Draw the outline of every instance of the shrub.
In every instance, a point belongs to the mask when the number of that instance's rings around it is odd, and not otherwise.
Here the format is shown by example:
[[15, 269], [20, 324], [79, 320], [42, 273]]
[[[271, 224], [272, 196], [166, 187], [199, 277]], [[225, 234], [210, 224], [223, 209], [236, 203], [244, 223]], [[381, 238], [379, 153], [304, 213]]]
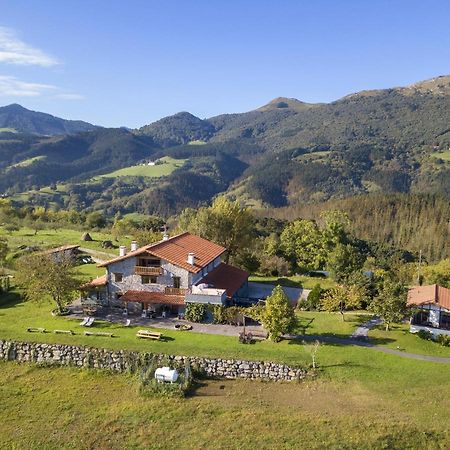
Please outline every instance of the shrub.
[[416, 334], [422, 339], [427, 340], [431, 340], [432, 338], [432, 333], [426, 330], [421, 330]]
[[261, 261], [259, 270], [262, 275], [267, 276], [286, 276], [290, 274], [291, 268], [290, 263], [285, 259], [281, 257], [275, 255], [268, 257], [263, 257]]
[[318, 282], [313, 288], [306, 299], [302, 299], [298, 304], [299, 308], [310, 311], [315, 310], [319, 310], [321, 302], [322, 295], [324, 291]]
[[235, 306], [226, 307], [221, 305], [214, 305], [210, 308], [213, 315], [213, 322], [217, 324], [222, 324], [239, 325], [243, 323], [243, 313], [242, 308]]
[[446, 347], [450, 347], [450, 336], [448, 335], [444, 335], [442, 334], [437, 337], [437, 342], [441, 344], [441, 345]]
[[193, 322], [199, 323], [203, 321], [206, 317], [207, 312], [208, 310], [208, 306], [207, 304], [197, 303], [188, 303], [186, 307], [186, 311], [185, 316], [186, 320]]

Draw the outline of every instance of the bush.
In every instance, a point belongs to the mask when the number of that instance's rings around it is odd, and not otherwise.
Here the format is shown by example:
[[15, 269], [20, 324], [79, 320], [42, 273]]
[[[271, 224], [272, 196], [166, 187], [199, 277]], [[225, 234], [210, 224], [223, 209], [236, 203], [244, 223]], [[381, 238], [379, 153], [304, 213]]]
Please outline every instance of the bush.
[[432, 340], [432, 333], [428, 331], [424, 330], [420, 330], [417, 334], [421, 339], [428, 340]]
[[[194, 380], [193, 370], [189, 361], [187, 360], [184, 365], [171, 363], [166, 360], [158, 360], [158, 358], [152, 358], [148, 365], [142, 368], [139, 375], [140, 385], [140, 392], [145, 395], [151, 394], [166, 397], [184, 397], [193, 384]], [[174, 383], [162, 382], [157, 381], [154, 377], [157, 367], [166, 366], [176, 368], [179, 374], [178, 380]]]
[[310, 311], [315, 310], [319, 310], [321, 302], [322, 295], [324, 291], [321, 287], [320, 284], [316, 284], [311, 291], [306, 299], [302, 299], [298, 304], [298, 308]]
[[214, 305], [210, 308], [213, 315], [213, 322], [216, 324], [222, 324], [239, 325], [243, 323], [243, 317], [242, 308], [234, 306], [227, 307], [220, 305]]
[[197, 303], [188, 303], [186, 307], [185, 317], [187, 321], [199, 323], [205, 320], [208, 309], [208, 305], [207, 304]]
[[437, 342], [441, 344], [441, 345], [446, 347], [450, 347], [450, 336], [448, 335], [444, 335], [442, 334], [437, 337]]
[[267, 276], [287, 276], [291, 271], [291, 267], [289, 262], [285, 259], [281, 257], [275, 255], [268, 257], [263, 257], [262, 261], [261, 261], [259, 270], [262, 275]]

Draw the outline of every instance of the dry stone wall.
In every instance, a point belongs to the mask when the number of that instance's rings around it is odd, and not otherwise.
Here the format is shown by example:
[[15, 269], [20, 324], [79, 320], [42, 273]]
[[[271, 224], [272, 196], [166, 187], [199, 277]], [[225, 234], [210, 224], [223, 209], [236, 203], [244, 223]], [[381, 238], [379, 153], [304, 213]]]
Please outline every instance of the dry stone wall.
[[307, 372], [303, 369], [294, 368], [281, 364], [269, 362], [261, 362], [240, 360], [166, 355], [156, 355], [122, 350], [118, 351], [96, 348], [54, 344], [8, 341], [0, 341], [0, 360], [54, 365], [73, 366], [98, 369], [104, 369], [119, 372], [134, 372], [155, 357], [160, 360], [168, 360], [172, 366], [182, 366], [188, 361], [203, 372], [207, 377], [218, 378], [235, 378], [256, 379], [276, 381], [293, 381], [305, 378]]

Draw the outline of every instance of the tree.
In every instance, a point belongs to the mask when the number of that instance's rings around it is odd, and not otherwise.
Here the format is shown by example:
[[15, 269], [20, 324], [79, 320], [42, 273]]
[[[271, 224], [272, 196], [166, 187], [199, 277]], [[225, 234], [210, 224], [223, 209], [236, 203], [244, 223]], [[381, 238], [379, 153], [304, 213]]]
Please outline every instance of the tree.
[[299, 306], [301, 308], [309, 311], [318, 309], [320, 305], [322, 295], [323, 295], [324, 291], [319, 283], [316, 283], [308, 295], [306, 299], [300, 301]]
[[312, 368], [315, 370], [317, 368], [317, 364], [316, 359], [317, 353], [321, 345], [320, 341], [316, 340], [313, 342], [309, 342], [303, 341], [303, 343], [305, 350], [309, 353], [310, 353], [312, 360]]
[[296, 318], [294, 310], [289, 304], [289, 300], [282, 287], [278, 285], [273, 290], [270, 296], [266, 300], [265, 304], [260, 314], [260, 320], [264, 328], [268, 331], [270, 339], [276, 342], [280, 339], [281, 335], [292, 330], [296, 323]]
[[106, 219], [103, 214], [97, 211], [95, 211], [91, 213], [86, 217], [86, 226], [91, 229], [92, 228], [102, 228], [106, 226]]
[[347, 310], [355, 309], [359, 308], [364, 298], [364, 293], [360, 286], [353, 285], [351, 286], [337, 286], [326, 291], [321, 300], [321, 308], [326, 311], [329, 312], [339, 311], [344, 322], [345, 319], [344, 312]]
[[322, 235], [317, 225], [314, 221], [306, 220], [297, 220], [287, 225], [283, 231], [280, 238], [281, 242], [281, 247], [283, 254], [300, 268], [306, 271], [320, 269], [326, 261], [326, 253], [324, 250], [324, 243]]
[[450, 288], [450, 259], [444, 259], [436, 264], [424, 267], [423, 270], [424, 277], [427, 284], [438, 284], [444, 287]]
[[177, 226], [183, 231], [188, 231], [215, 242], [221, 245], [227, 249], [227, 253], [224, 261], [228, 264], [229, 259], [244, 251], [251, 245], [254, 232], [254, 221], [251, 212], [246, 208], [242, 208], [238, 201], [231, 202], [225, 196], [220, 196], [215, 199], [211, 207], [201, 208], [197, 211], [189, 209], [182, 212]]
[[346, 283], [352, 274], [362, 270], [365, 258], [358, 250], [358, 249], [349, 244], [337, 244], [333, 251], [329, 254], [327, 264], [328, 269], [332, 278], [339, 283]]
[[16, 267], [17, 271], [15, 276], [17, 284], [22, 288], [26, 300], [39, 302], [46, 298], [50, 298], [55, 303], [57, 312], [61, 314], [73, 298], [81, 283], [77, 276], [72, 260], [66, 257], [60, 257], [56, 258], [51, 255], [36, 254], [21, 258], [18, 262]]
[[0, 275], [3, 271], [3, 267], [9, 250], [8, 245], [8, 241], [5, 239], [0, 237]]
[[406, 313], [407, 308], [406, 297], [406, 289], [402, 284], [390, 281], [386, 281], [378, 296], [374, 298], [370, 304], [368, 309], [383, 319], [386, 331], [389, 331], [391, 323], [398, 323], [402, 321]]

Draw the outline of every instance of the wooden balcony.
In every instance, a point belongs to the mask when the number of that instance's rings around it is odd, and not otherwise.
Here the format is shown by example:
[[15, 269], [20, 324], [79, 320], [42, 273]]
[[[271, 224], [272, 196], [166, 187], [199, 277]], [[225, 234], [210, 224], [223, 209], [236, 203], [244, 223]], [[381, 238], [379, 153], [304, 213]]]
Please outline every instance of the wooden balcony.
[[153, 267], [139, 266], [135, 266], [135, 274], [138, 275], [143, 275], [158, 276], [162, 274], [162, 268], [160, 267]]
[[184, 288], [166, 287], [164, 293], [167, 295], [185, 295], [189, 290]]

